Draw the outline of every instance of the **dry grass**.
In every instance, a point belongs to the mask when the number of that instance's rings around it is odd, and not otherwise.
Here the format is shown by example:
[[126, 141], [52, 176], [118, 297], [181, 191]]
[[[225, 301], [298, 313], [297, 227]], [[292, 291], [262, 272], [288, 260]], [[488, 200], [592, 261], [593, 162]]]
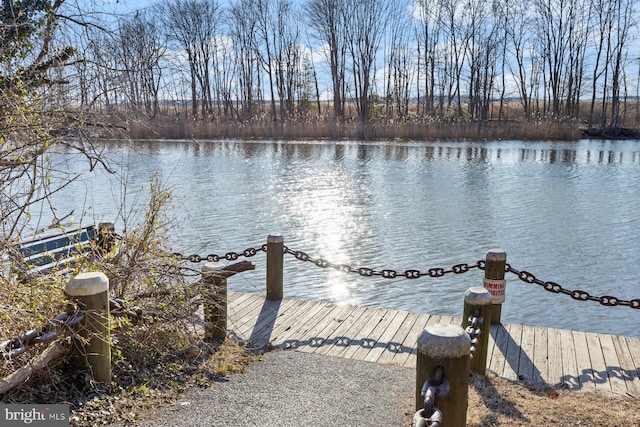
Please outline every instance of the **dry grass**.
[[544, 122], [510, 121], [500, 122], [407, 121], [399, 122], [380, 122], [363, 124], [357, 121], [349, 121], [341, 123], [326, 119], [277, 123], [258, 121], [243, 123], [221, 120], [206, 121], [180, 120], [165, 117], [148, 121], [130, 122], [128, 130], [128, 136], [135, 139], [213, 139], [230, 138], [253, 139], [283, 139], [287, 140], [310, 139], [391, 140], [395, 139], [410, 140], [472, 140], [476, 141], [491, 140], [578, 140], [582, 134], [574, 123], [548, 121]]
[[606, 396], [598, 392], [558, 390], [543, 386], [535, 387], [527, 387], [519, 383], [510, 382], [492, 375], [485, 377], [472, 376], [469, 392], [469, 409], [467, 417], [467, 427], [509, 426], [595, 426], [640, 427], [640, 401], [638, 397], [621, 396], [617, 397]]

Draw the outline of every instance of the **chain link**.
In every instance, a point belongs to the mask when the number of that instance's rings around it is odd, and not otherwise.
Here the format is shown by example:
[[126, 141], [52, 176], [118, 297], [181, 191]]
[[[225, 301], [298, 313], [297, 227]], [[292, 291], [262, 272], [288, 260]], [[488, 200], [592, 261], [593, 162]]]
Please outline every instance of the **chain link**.
[[259, 248], [250, 247], [240, 252], [228, 252], [224, 255], [210, 254], [203, 256], [196, 254], [186, 255], [176, 252], [172, 254], [173, 257], [181, 261], [189, 261], [193, 263], [199, 263], [204, 261], [211, 262], [218, 262], [223, 259], [230, 261], [234, 261], [242, 257], [249, 258], [255, 256], [259, 252], [266, 252], [267, 248], [266, 243]]
[[481, 330], [479, 327], [483, 322], [483, 318], [484, 317], [480, 316], [479, 310], [475, 309], [473, 315], [468, 318], [469, 325], [466, 329], [466, 331], [469, 336], [471, 340], [470, 354], [472, 359], [476, 351], [479, 341], [477, 337], [481, 335]]
[[424, 409], [417, 412], [414, 416], [412, 426], [424, 426], [439, 427], [443, 419], [443, 414], [441, 410], [437, 408], [438, 402], [447, 396], [450, 388], [449, 382], [445, 377], [445, 372], [444, 367], [438, 366], [434, 371], [434, 375], [423, 384], [421, 391], [421, 396], [424, 401]]
[[448, 269], [442, 268], [432, 268], [424, 272], [414, 269], [410, 269], [403, 271], [388, 269], [377, 270], [365, 267], [360, 267], [356, 268], [345, 264], [335, 264], [321, 258], [315, 258], [302, 251], [293, 250], [285, 246], [283, 252], [294, 257], [300, 261], [312, 263], [321, 268], [332, 268], [344, 272], [357, 274], [364, 277], [371, 277], [378, 276], [384, 278], [390, 279], [402, 277], [409, 279], [416, 279], [422, 277], [428, 277], [435, 278], [443, 276], [450, 273], [459, 274], [465, 273], [474, 268], [484, 269], [485, 265], [485, 261], [478, 261], [472, 264], [463, 263], [455, 265]]
[[[331, 268], [346, 273], [357, 274], [363, 277], [381, 277], [387, 279], [403, 278], [410, 279], [417, 279], [423, 277], [438, 278], [450, 274], [463, 274], [475, 268], [485, 271], [486, 265], [486, 260], [479, 260], [471, 264], [465, 263], [457, 264], [449, 268], [431, 268], [425, 271], [410, 269], [403, 271], [388, 269], [378, 270], [366, 267], [360, 267], [356, 268], [346, 264], [335, 264], [323, 258], [315, 258], [304, 252], [291, 249], [284, 245], [283, 252], [294, 257], [300, 261], [312, 263], [322, 269]], [[515, 275], [522, 281], [529, 284], [535, 284], [552, 293], [567, 295], [577, 301], [595, 301], [606, 307], [624, 306], [640, 310], [640, 299], [625, 300], [612, 296], [607, 295], [599, 297], [593, 296], [583, 290], [569, 290], [554, 282], [545, 282], [539, 279], [533, 274], [525, 270], [519, 271], [506, 264], [505, 271]], [[261, 252], [267, 252], [267, 245], [265, 244], [257, 248], [251, 247], [241, 252], [228, 252], [223, 255], [213, 254], [202, 256], [197, 254], [185, 255], [177, 252], [172, 255], [178, 259], [198, 263], [203, 261], [216, 262], [222, 260], [233, 261], [241, 257], [250, 258]]]
[[25, 352], [35, 345], [47, 342], [54, 339], [65, 329], [77, 324], [84, 319], [85, 314], [79, 310], [74, 312], [61, 314], [49, 320], [43, 324], [41, 328], [31, 330], [26, 332], [15, 338], [0, 343], [0, 352], [6, 360], [13, 358]]
[[539, 285], [544, 289], [552, 293], [569, 295], [572, 299], [579, 301], [591, 301], [598, 302], [602, 305], [607, 307], [624, 306], [636, 309], [640, 309], [640, 299], [625, 300], [612, 296], [606, 295], [598, 297], [590, 295], [588, 292], [581, 290], [569, 290], [554, 282], [545, 282], [539, 279], [533, 274], [524, 270], [520, 271], [513, 268], [507, 263], [504, 271], [514, 274], [522, 281], [526, 283]]

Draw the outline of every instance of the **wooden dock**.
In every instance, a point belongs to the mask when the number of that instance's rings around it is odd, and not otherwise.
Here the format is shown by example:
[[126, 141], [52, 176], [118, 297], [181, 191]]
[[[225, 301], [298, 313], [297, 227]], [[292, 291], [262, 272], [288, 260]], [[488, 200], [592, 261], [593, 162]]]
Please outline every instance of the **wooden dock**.
[[[404, 311], [339, 305], [323, 302], [286, 299], [270, 301], [257, 294], [228, 292], [228, 326], [229, 334], [256, 347], [270, 346], [350, 359], [415, 368], [417, 338], [426, 326], [433, 324], [461, 324], [461, 318], [457, 317], [412, 313]], [[487, 362], [487, 368], [500, 377], [532, 384], [539, 383], [576, 390], [596, 390], [609, 394], [640, 397], [640, 339], [617, 336], [512, 324], [492, 325]]]

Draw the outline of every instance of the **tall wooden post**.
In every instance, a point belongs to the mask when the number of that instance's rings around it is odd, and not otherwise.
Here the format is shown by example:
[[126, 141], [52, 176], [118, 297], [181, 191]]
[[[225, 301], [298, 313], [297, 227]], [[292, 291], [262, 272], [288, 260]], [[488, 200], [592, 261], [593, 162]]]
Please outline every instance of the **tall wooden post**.
[[79, 274], [66, 283], [65, 292], [86, 314], [80, 325], [78, 333], [79, 338], [74, 338], [74, 350], [73, 363], [80, 369], [89, 368], [95, 381], [106, 383], [111, 382], [111, 359], [109, 313], [109, 281], [106, 275], [100, 272], [88, 272]]
[[267, 242], [266, 291], [266, 299], [271, 300], [281, 300], [283, 297], [283, 278], [284, 256], [284, 239], [282, 235], [278, 234], [273, 234], [268, 236]]
[[483, 285], [491, 294], [493, 298], [491, 313], [491, 324], [497, 324], [501, 323], [501, 313], [502, 305], [505, 300], [506, 283], [505, 278], [506, 252], [501, 249], [490, 249], [486, 255], [486, 259], [485, 272], [483, 281]]
[[[461, 325], [464, 329], [471, 328], [481, 332], [476, 338], [478, 342], [474, 345], [475, 351], [472, 356], [470, 363], [470, 371], [479, 375], [485, 375], [488, 351], [488, 340], [490, 333], [491, 316], [492, 306], [492, 296], [488, 290], [482, 287], [471, 287], [465, 292], [464, 299], [464, 307], [462, 320], [463, 324]], [[474, 318], [475, 311], [479, 320], [477, 325], [470, 324], [469, 318]]]
[[208, 341], [216, 339], [225, 340], [227, 331], [227, 308], [228, 304], [227, 291], [227, 278], [214, 274], [221, 269], [221, 264], [216, 262], [206, 262], [201, 269], [204, 288], [203, 294], [204, 298], [203, 306], [204, 310], [204, 318], [205, 340]]
[[433, 378], [437, 367], [444, 367], [444, 378], [449, 382], [449, 390], [445, 397], [435, 403], [437, 408], [442, 411], [443, 417], [441, 427], [465, 427], [468, 402], [469, 365], [470, 361], [470, 345], [471, 341], [468, 334], [459, 326], [448, 324], [444, 325], [436, 324], [427, 327], [420, 336], [417, 343], [416, 378], [416, 410], [424, 410], [424, 400], [421, 395], [422, 388], [425, 382]]

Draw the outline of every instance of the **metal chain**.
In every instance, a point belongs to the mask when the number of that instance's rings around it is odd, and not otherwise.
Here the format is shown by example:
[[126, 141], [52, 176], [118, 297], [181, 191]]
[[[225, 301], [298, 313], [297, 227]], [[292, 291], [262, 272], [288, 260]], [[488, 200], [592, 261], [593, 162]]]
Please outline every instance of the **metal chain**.
[[25, 352], [35, 345], [47, 342], [56, 338], [64, 329], [72, 326], [78, 323], [84, 319], [85, 314], [79, 310], [74, 312], [61, 314], [49, 320], [43, 324], [41, 328], [31, 330], [26, 332], [15, 338], [0, 343], [0, 352], [3, 356], [5, 360], [15, 357]]
[[182, 261], [189, 261], [195, 263], [199, 263], [203, 261], [212, 262], [217, 262], [223, 259], [230, 261], [238, 260], [240, 256], [248, 258], [255, 256], [259, 252], [267, 252], [267, 245], [265, 244], [258, 248], [250, 247], [239, 253], [237, 252], [228, 252], [223, 255], [213, 254], [209, 254], [205, 256], [194, 254], [186, 256], [180, 253], [173, 253], [172, 256]]
[[640, 309], [640, 299], [626, 300], [620, 299], [616, 297], [607, 295], [598, 297], [590, 295], [588, 292], [580, 290], [569, 290], [554, 282], [545, 282], [539, 279], [532, 273], [525, 271], [520, 271], [513, 268], [508, 264], [506, 264], [505, 271], [514, 274], [522, 281], [526, 283], [539, 285], [548, 291], [552, 293], [570, 295], [574, 300], [581, 301], [592, 301], [599, 302], [601, 305], [610, 307], [617, 306], [626, 306], [635, 309]]
[[434, 371], [434, 376], [423, 384], [421, 391], [421, 396], [424, 400], [424, 410], [417, 411], [414, 416], [412, 426], [425, 426], [438, 427], [442, 424], [443, 415], [441, 410], [437, 408], [437, 403], [448, 394], [450, 387], [449, 381], [445, 377], [445, 372], [444, 367], [438, 366]]
[[285, 246], [284, 249], [285, 253], [293, 256], [298, 260], [312, 263], [321, 268], [332, 268], [347, 273], [355, 273], [365, 277], [379, 276], [383, 278], [391, 279], [401, 277], [409, 279], [415, 279], [427, 276], [433, 278], [441, 277], [449, 273], [460, 274], [465, 273], [472, 269], [477, 268], [484, 270], [485, 265], [485, 261], [481, 260], [471, 264], [464, 263], [455, 265], [448, 269], [442, 268], [432, 268], [426, 271], [422, 271], [414, 269], [410, 269], [403, 272], [391, 269], [378, 270], [362, 267], [357, 268], [344, 264], [335, 264], [321, 258], [315, 258], [310, 256], [305, 252], [293, 250]]
[[471, 340], [470, 355], [473, 358], [479, 341], [477, 337], [481, 335], [481, 329], [478, 327], [483, 324], [483, 319], [480, 315], [479, 310], [475, 309], [473, 315], [468, 318], [469, 325], [466, 329], [466, 331], [469, 336]]
[[[283, 252], [294, 257], [300, 261], [309, 262], [321, 268], [331, 268], [342, 272], [358, 274], [364, 277], [372, 277], [376, 276], [389, 279], [398, 278], [416, 279], [422, 277], [439, 278], [451, 273], [456, 274], [465, 273], [475, 268], [483, 271], [487, 265], [484, 259], [471, 264], [465, 263], [457, 264], [449, 268], [431, 268], [425, 271], [414, 269], [399, 271], [392, 269], [384, 269], [380, 270], [364, 267], [356, 268], [346, 264], [336, 264], [322, 258], [315, 258], [302, 251], [293, 250], [284, 245]], [[554, 282], [545, 282], [538, 279], [530, 272], [517, 270], [506, 264], [505, 271], [512, 273], [524, 282], [539, 285], [549, 292], [565, 294], [579, 301], [595, 301], [604, 306], [625, 306], [635, 309], [640, 309], [640, 299], [625, 300], [612, 296], [607, 295], [598, 297], [590, 295], [588, 292], [580, 290], [569, 290]], [[172, 253], [178, 259], [198, 263], [204, 261], [217, 262], [223, 259], [233, 261], [243, 257], [249, 258], [254, 256], [259, 252], [267, 252], [267, 243], [258, 248], [250, 247], [241, 252], [228, 252], [224, 255], [212, 254], [204, 256], [194, 254], [186, 256], [180, 253]]]

